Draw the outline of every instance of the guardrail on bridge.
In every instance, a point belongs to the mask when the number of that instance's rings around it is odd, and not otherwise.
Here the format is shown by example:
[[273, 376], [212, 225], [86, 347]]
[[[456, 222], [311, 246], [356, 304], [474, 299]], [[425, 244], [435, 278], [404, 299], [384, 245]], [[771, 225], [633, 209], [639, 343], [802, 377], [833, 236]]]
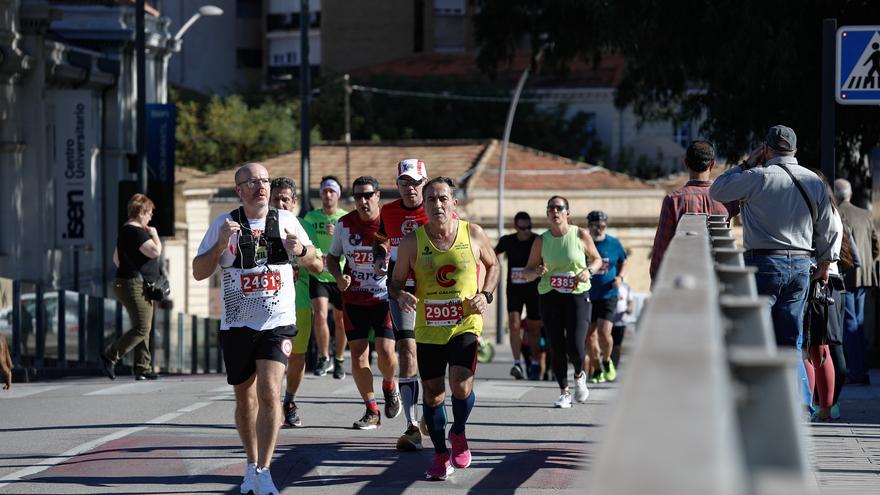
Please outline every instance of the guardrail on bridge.
[[638, 324], [637, 341], [593, 475], [592, 493], [613, 494], [644, 493], [686, 495], [767, 494], [812, 493], [817, 489], [810, 475], [802, 413], [796, 383], [797, 352], [776, 348], [768, 302], [757, 294], [753, 268], [746, 266], [725, 217], [687, 214], [681, 220], [658, 273], [651, 298]]

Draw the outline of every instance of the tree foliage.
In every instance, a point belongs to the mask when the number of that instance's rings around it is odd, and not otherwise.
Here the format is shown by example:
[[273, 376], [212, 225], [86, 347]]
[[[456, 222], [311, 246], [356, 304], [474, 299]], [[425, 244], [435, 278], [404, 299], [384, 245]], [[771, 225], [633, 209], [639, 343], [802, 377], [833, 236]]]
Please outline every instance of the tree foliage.
[[[351, 131], [353, 140], [481, 139], [502, 137], [510, 101], [492, 102], [451, 100], [357, 92], [351, 95]], [[521, 102], [516, 109], [516, 120], [510, 137], [513, 142], [576, 159], [596, 154], [599, 143], [587, 124], [588, 115], [581, 113], [568, 117], [565, 106], [539, 107], [530, 102]], [[429, 93], [510, 98], [510, 88], [506, 85], [484, 80], [443, 77], [406, 78], [402, 77], [375, 77], [357, 83], [376, 87]], [[314, 101], [312, 115], [323, 136], [329, 139], [340, 138], [344, 135], [344, 90], [342, 84], [328, 84], [322, 88], [320, 97]]]
[[[485, 0], [475, 21], [480, 65], [489, 74], [525, 43], [534, 51], [545, 42], [551, 43], [546, 68], [559, 71], [576, 58], [589, 61], [612, 51], [623, 55], [627, 63], [616, 100], [618, 106], [633, 105], [638, 115], [647, 120], [670, 119], [682, 121], [699, 116], [706, 117], [701, 134], [715, 142], [722, 154], [736, 158], [762, 139], [768, 126], [783, 122], [797, 130], [800, 161], [819, 167], [819, 155], [822, 19], [836, 17], [839, 26], [863, 24], [876, 16], [876, 3], [869, 0], [558, 0], [550, 3], [533, 0]], [[880, 142], [880, 122], [873, 107], [836, 107], [838, 167], [857, 185], [864, 178], [867, 153]]]
[[299, 144], [299, 134], [296, 130], [295, 116], [299, 116], [299, 103], [294, 101], [281, 102], [265, 101], [257, 105], [247, 105], [241, 96], [234, 95], [226, 98], [213, 97], [209, 100], [177, 100], [178, 119], [176, 135], [177, 141], [176, 157], [179, 165], [210, 171], [231, 167], [248, 161], [259, 160], [296, 149]]

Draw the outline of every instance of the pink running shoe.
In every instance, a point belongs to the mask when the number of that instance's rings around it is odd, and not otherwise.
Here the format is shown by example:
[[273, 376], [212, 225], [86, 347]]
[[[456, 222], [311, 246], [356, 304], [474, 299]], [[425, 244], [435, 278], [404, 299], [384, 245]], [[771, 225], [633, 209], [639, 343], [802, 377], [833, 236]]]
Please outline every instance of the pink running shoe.
[[456, 434], [450, 431], [449, 438], [451, 445], [451, 463], [456, 468], [463, 469], [469, 467], [471, 463], [471, 453], [468, 446], [467, 439], [464, 432], [460, 434]]
[[440, 480], [446, 480], [448, 476], [454, 472], [454, 469], [450, 463], [449, 453], [435, 453], [433, 461], [430, 467], [425, 473], [427, 480], [437, 481]]

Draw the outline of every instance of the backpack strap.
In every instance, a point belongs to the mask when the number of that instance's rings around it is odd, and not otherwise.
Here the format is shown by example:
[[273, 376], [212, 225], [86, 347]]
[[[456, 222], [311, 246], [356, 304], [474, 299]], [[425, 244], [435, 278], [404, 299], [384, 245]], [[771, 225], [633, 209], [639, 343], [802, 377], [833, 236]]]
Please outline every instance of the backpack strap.
[[252, 235], [250, 227], [242, 206], [229, 213], [234, 222], [239, 223], [238, 241], [236, 247], [236, 257], [233, 263], [233, 267], [247, 269], [256, 267], [254, 262], [256, 254], [255, 240]]
[[815, 207], [813, 203], [810, 199], [805, 189], [801, 183], [792, 173], [785, 164], [781, 163], [776, 163], [776, 165], [780, 166], [790, 177], [802, 196], [807, 205], [811, 215], [812, 221], [814, 225], [816, 224], [818, 215]]

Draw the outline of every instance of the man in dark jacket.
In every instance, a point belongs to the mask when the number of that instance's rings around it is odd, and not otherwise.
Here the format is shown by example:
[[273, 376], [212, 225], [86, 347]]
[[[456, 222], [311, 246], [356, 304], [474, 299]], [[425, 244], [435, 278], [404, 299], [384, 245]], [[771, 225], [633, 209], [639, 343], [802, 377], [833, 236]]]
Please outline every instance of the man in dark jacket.
[[846, 290], [844, 302], [844, 348], [847, 367], [847, 384], [870, 384], [868, 372], [867, 345], [864, 327], [865, 299], [871, 288], [879, 285], [874, 270], [874, 262], [880, 254], [880, 244], [875, 226], [870, 211], [851, 204], [852, 189], [850, 183], [844, 179], [839, 179], [834, 182], [834, 193], [838, 203], [838, 209], [845, 224], [851, 228], [859, 256], [862, 261], [861, 266], [849, 271], [845, 280]]

